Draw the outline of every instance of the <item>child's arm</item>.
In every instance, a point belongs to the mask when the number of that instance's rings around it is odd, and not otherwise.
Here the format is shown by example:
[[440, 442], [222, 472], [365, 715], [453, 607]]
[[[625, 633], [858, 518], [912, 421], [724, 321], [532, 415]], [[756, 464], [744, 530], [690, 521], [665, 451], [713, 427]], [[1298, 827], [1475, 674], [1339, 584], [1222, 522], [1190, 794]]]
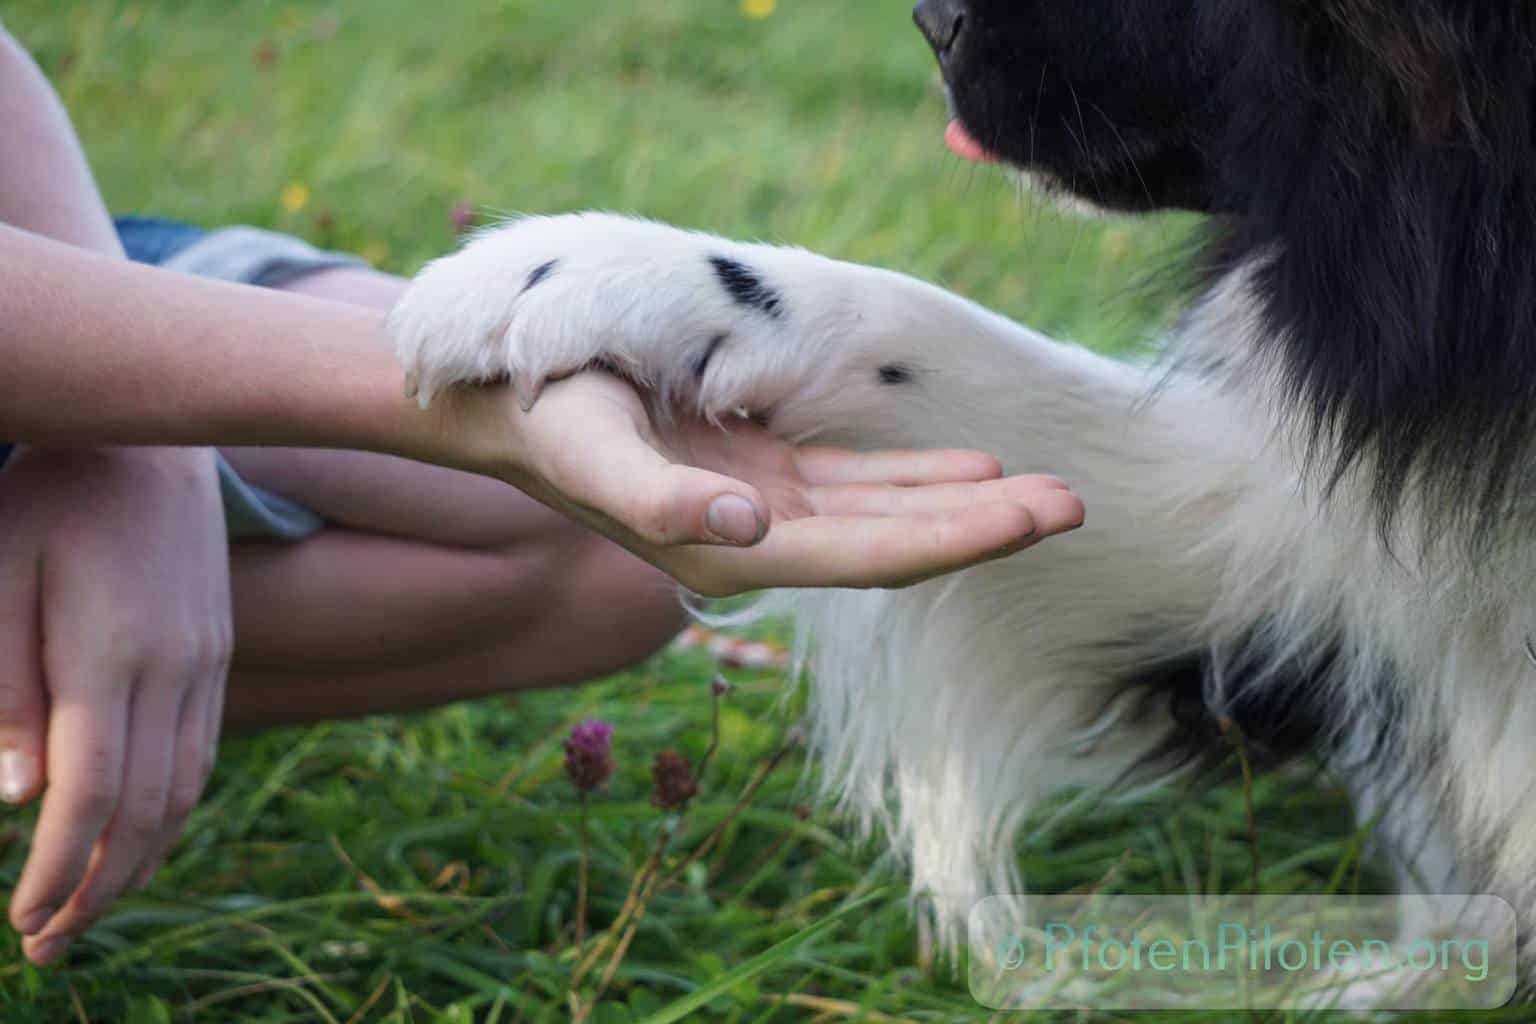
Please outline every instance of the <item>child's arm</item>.
[[29, 54], [0, 27], [0, 126], [4, 126], [0, 147], [0, 222], [101, 253], [121, 255], [120, 243], [63, 105]]
[[451, 451], [454, 439], [437, 436], [433, 421], [405, 398], [403, 373], [381, 338], [382, 317], [373, 311], [136, 265], [0, 226], [0, 438], [50, 445], [131, 444], [250, 444], [349, 447], [414, 454], [437, 461], [465, 464], [470, 454]]

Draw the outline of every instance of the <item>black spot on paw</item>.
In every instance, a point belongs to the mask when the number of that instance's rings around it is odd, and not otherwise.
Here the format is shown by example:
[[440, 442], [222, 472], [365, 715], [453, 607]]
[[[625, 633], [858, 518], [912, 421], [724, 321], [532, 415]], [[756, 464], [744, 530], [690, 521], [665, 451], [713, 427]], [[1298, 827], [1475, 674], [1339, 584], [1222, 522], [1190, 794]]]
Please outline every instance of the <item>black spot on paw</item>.
[[737, 303], [756, 310], [772, 318], [783, 317], [783, 297], [774, 289], [766, 284], [757, 273], [745, 265], [729, 258], [715, 256], [710, 258], [710, 262], [721, 285]]
[[695, 379], [702, 379], [713, 359], [722, 345], [727, 341], [729, 335], [721, 334], [713, 338], [705, 350], [694, 363], [693, 370]]
[[529, 274], [523, 290], [525, 293], [546, 280], [555, 272], [559, 264], [559, 260], [551, 260], [537, 267]]
[[880, 367], [877, 372], [880, 384], [893, 386], [910, 383], [914, 375], [911, 368], [902, 364], [891, 364]]

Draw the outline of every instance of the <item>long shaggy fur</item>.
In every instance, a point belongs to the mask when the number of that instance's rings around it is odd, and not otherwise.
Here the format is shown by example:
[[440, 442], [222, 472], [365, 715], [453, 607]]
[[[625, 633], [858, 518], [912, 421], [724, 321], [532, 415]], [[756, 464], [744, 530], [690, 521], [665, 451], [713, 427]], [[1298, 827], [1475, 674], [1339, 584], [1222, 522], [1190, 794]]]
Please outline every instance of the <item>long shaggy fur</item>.
[[1529, 496], [1529, 459], [1536, 403], [1536, 160], [1532, 98], [1536, 83], [1536, 11], [1524, 3], [1332, 0], [1303, 18], [1275, 4], [1223, 15], [1218, 51], [1232, 56], [1218, 204], [1236, 214], [1217, 221], [1209, 268], [1218, 276], [1248, 264], [1265, 329], [1247, 355], [1274, 358], [1284, 402], [1304, 422], [1309, 450], [1330, 484], [1357, 470], [1366, 478], [1383, 529], [1415, 505], [1432, 533], [1456, 531], [1475, 544], [1487, 542]]

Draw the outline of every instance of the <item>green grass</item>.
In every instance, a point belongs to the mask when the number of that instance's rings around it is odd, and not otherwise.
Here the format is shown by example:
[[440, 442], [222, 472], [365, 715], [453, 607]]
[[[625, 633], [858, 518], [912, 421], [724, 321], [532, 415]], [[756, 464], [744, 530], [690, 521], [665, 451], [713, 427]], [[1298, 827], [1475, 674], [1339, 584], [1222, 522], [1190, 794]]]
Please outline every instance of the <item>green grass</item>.
[[[1144, 284], [1193, 227], [1189, 219], [1075, 221], [1020, 197], [1001, 174], [962, 166], [940, 147], [944, 108], [931, 62], [907, 20], [907, 0], [781, 0], [772, 17], [749, 20], [732, 0], [481, 0], [314, 3], [12, 0], [5, 23], [34, 49], [74, 112], [113, 209], [284, 228], [406, 273], [453, 245], [450, 209], [547, 212], [592, 207], [632, 212], [735, 236], [786, 241], [932, 278], [1057, 335], [1120, 354], [1140, 351], [1174, 313], [1177, 297]], [[624, 676], [573, 690], [454, 707], [434, 714], [285, 730], [226, 743], [215, 783], [180, 852], [147, 893], [125, 899], [57, 971], [22, 965], [13, 936], [0, 936], [0, 1018], [9, 1021], [529, 1021], [566, 1019], [580, 811], [560, 771], [560, 739], [575, 720], [597, 713], [617, 723], [620, 771], [608, 794], [591, 805], [593, 921], [611, 921], [664, 819], [648, 804], [650, 757], [668, 745], [698, 756], [710, 739], [709, 659], [676, 651]], [[778, 769], [710, 857], [659, 896], [595, 1021], [639, 1020], [683, 999], [673, 1015], [741, 1022], [813, 1019], [815, 1010], [776, 1001], [792, 993], [854, 1008], [837, 1019], [987, 1020], [952, 974], [924, 968], [897, 874], [826, 812], [801, 813], [812, 768], [796, 755]], [[1031, 885], [1044, 892], [1107, 884], [1144, 892], [1242, 887], [1252, 867], [1241, 790], [1221, 788], [1076, 809], [1020, 846]], [[1253, 794], [1266, 889], [1319, 890], [1340, 871], [1350, 887], [1381, 884], [1357, 859], [1361, 842], [1338, 795], [1297, 774], [1260, 781]], [[777, 675], [739, 671], [722, 713], [722, 747], [675, 847], [686, 851], [718, 822], [795, 718]], [[26, 849], [27, 817], [0, 824], [0, 885], [12, 884]]]

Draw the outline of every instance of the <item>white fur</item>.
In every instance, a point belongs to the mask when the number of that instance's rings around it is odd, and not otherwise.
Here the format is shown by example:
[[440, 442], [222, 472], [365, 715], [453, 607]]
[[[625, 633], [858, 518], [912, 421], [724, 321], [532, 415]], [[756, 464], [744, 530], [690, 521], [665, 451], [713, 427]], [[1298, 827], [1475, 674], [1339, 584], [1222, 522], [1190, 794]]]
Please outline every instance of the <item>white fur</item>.
[[[942, 940], [952, 942], [976, 898], [1016, 890], [1014, 838], [1039, 800], [1063, 787], [1110, 784], [1163, 738], [1171, 725], [1161, 708], [1136, 716], [1116, 686], [1151, 661], [1198, 649], [1226, 656], [1263, 621], [1274, 657], [1338, 648], [1342, 660], [1333, 678], [1351, 712], [1338, 725], [1346, 748], [1400, 701], [1410, 740], [1443, 741], [1440, 759], [1409, 766], [1409, 787], [1366, 771], [1356, 788], [1367, 816], [1384, 809], [1406, 888], [1447, 892], [1473, 878], [1513, 902], [1527, 927], [1536, 923], [1536, 800], [1530, 800], [1536, 685], [1523, 645], [1534, 623], [1535, 545], [1510, 547], [1505, 562], [1469, 577], [1455, 552], [1407, 545], [1389, 554], [1347, 483], [1325, 502], [1303, 482], [1266, 367], [1238, 357], [1223, 373], [1156, 375], [1059, 344], [941, 290], [895, 273], [832, 261], [802, 251], [735, 243], [614, 216], [586, 215], [521, 221], [478, 237], [462, 252], [427, 267], [390, 318], [390, 332], [425, 401], [452, 384], [511, 375], [526, 386], [602, 359], [677, 401], [719, 417], [741, 409], [766, 413], [783, 436], [863, 447], [966, 446], [1000, 454], [1010, 472], [1053, 472], [1072, 482], [1090, 509], [1086, 526], [1023, 555], [901, 591], [827, 591], [790, 594], [811, 672], [814, 733], [832, 795], [867, 824], [881, 823], [910, 863], [915, 889], [933, 898]], [[1181, 329], [1186, 351], [1239, 355], [1257, 350], [1242, 273], [1216, 288]], [[778, 319], [733, 302], [707, 262], [714, 254], [741, 261], [784, 297]], [[697, 356], [718, 336], [727, 336], [701, 384], [691, 373]], [[881, 385], [877, 369], [897, 362], [915, 371], [910, 384]], [[524, 293], [526, 275], [552, 258], [560, 263], [549, 279]], [[1221, 705], [1220, 674], [1208, 699]]]

